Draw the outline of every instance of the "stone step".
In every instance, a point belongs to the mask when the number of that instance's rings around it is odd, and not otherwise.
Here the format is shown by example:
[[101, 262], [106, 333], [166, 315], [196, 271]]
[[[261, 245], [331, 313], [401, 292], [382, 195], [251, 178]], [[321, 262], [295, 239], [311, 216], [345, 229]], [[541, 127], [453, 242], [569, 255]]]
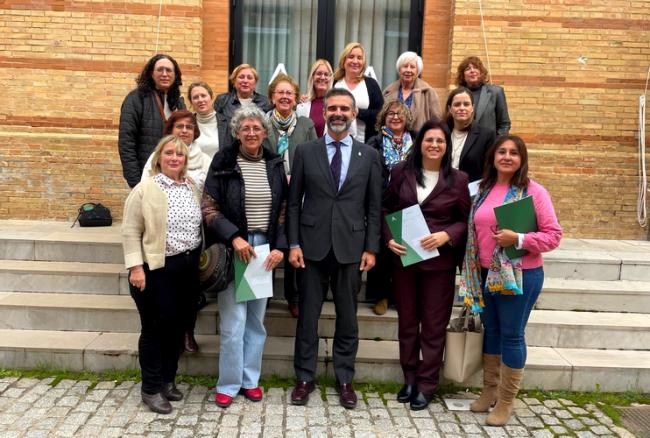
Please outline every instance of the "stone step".
[[536, 303], [536, 309], [589, 311], [604, 312], [629, 312], [650, 314], [650, 282], [644, 281], [619, 280], [613, 281], [578, 280], [554, 278], [545, 278], [543, 289]]
[[[134, 303], [130, 296], [74, 294], [19, 293], [0, 292], [0, 329], [22, 329], [103, 332], [137, 332], [140, 328], [140, 323]], [[526, 336], [528, 344], [532, 346], [570, 348], [591, 348], [637, 350], [647, 349], [650, 344], [650, 315], [631, 313], [605, 313], [535, 310], [531, 314]], [[374, 315], [369, 305], [361, 304], [358, 310], [360, 339], [393, 341], [398, 339], [397, 313], [391, 309], [383, 316]], [[282, 337], [295, 336], [296, 320], [290, 317], [284, 302], [271, 301], [267, 310], [265, 323], [269, 336]], [[216, 334], [218, 309], [216, 303], [209, 303], [198, 315], [196, 334]], [[335, 314], [333, 302], [325, 302], [319, 326], [320, 335], [325, 338], [333, 336], [335, 328]]]
[[68, 262], [40, 261], [9, 260], [0, 260], [0, 290], [12, 292], [46, 292], [69, 293], [110, 294], [128, 294], [128, 286], [126, 274], [123, 264]]
[[[543, 347], [529, 347], [523, 387], [529, 389], [588, 391], [594, 390], [620, 392], [630, 390], [644, 392], [650, 391], [650, 351], [638, 352], [585, 349], [570, 349]], [[109, 369], [137, 369], [137, 333], [106, 333], [75, 331], [71, 332], [29, 330], [2, 330], [0, 332], [0, 356], [3, 366], [14, 368], [32, 368], [43, 365], [77, 371], [86, 370], [99, 372]], [[396, 341], [383, 341], [361, 340], [356, 363], [356, 379], [360, 381], [403, 381], [398, 359], [398, 345]], [[262, 368], [262, 375], [269, 376], [293, 377], [293, 337], [268, 337], [265, 346]], [[219, 337], [215, 335], [198, 335], [201, 351], [195, 355], [183, 355], [179, 364], [179, 372], [194, 375], [216, 375], [218, 365]], [[318, 374], [332, 376], [331, 338], [322, 338], [319, 347]], [[469, 386], [480, 386], [480, 372], [464, 383]]]

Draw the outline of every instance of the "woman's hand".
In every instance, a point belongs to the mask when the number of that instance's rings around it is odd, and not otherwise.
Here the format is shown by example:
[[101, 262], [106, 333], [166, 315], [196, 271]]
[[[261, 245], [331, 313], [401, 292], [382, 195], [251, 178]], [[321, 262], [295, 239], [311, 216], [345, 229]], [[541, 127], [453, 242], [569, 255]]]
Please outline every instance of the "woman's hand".
[[145, 273], [142, 265], [137, 265], [129, 268], [129, 281], [131, 285], [137, 288], [141, 291], [145, 291], [144, 290], [146, 286], [146, 282]]
[[254, 249], [246, 240], [240, 237], [235, 237], [232, 242], [233, 248], [240, 260], [248, 264], [252, 257], [256, 257]]
[[277, 266], [282, 260], [284, 256], [282, 252], [274, 248], [269, 254], [264, 262], [264, 266], [267, 271], [271, 271], [277, 267]]
[[407, 250], [405, 246], [399, 244], [393, 239], [391, 239], [388, 243], [388, 248], [394, 253], [399, 256], [401, 256], [405, 255]]
[[428, 251], [431, 251], [446, 244], [446, 243], [450, 241], [450, 237], [446, 231], [441, 231], [439, 232], [433, 233], [428, 236], [424, 237], [420, 242], [422, 248]]
[[518, 244], [518, 233], [508, 229], [501, 229], [494, 232], [493, 237], [498, 245], [502, 247], [509, 247]]

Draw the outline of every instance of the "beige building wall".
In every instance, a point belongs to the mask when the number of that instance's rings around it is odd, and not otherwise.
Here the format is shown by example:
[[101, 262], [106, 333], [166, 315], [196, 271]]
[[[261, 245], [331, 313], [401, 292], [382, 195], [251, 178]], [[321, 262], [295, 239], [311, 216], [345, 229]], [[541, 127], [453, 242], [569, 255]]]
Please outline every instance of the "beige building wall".
[[[201, 77], [221, 92], [227, 89], [229, 33], [229, 0], [163, 0], [158, 37], [159, 1], [131, 1], [13, 0], [0, 3], [0, 80], [4, 101], [0, 109], [0, 218], [71, 219], [82, 202], [99, 201], [110, 207], [118, 220], [128, 189], [122, 177], [117, 147], [117, 129], [120, 105], [146, 60], [157, 51], [169, 53], [177, 59], [183, 71], [184, 88]], [[521, 135], [529, 143], [532, 176], [549, 188], [566, 235], [576, 237], [644, 239], [647, 233], [636, 224], [637, 151], [636, 142], [638, 96], [642, 93], [650, 57], [650, 11], [647, 1], [595, 1], [496, 0], [482, 3], [493, 82], [505, 87], [513, 125], [512, 132]], [[424, 78], [444, 97], [454, 82], [455, 67], [466, 55], [475, 54], [487, 61], [477, 1], [471, 0], [426, 0], [423, 35]]]

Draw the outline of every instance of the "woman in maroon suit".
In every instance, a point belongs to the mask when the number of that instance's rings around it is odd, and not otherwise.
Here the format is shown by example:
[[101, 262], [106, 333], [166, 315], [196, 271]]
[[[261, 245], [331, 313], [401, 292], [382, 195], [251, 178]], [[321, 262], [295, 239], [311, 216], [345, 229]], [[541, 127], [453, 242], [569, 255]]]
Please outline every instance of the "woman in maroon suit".
[[396, 242], [390, 234], [388, 227], [384, 223], [384, 237], [390, 250], [395, 254], [394, 259], [393, 288], [399, 320], [398, 331], [400, 350], [400, 361], [406, 382], [396, 398], [402, 403], [410, 402], [411, 410], [425, 409], [433, 398], [439, 382], [439, 373], [442, 363], [446, 327], [450, 318], [454, 296], [456, 267], [461, 262], [464, 251], [470, 205], [467, 175], [451, 168], [451, 140], [448, 126], [437, 119], [431, 119], [424, 124], [418, 135], [409, 157], [393, 169], [388, 187], [384, 196], [383, 209], [386, 214], [419, 204], [431, 234], [423, 237], [420, 242], [425, 250], [437, 248], [440, 256], [406, 267], [402, 266], [399, 256], [405, 254], [406, 247]]

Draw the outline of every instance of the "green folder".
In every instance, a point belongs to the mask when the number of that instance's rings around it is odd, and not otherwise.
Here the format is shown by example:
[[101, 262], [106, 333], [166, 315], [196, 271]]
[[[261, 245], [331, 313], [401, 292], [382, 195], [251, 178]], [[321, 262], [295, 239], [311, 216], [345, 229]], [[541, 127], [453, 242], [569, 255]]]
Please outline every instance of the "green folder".
[[402, 222], [402, 210], [396, 212], [386, 215], [385, 218], [393, 238], [397, 243], [406, 247], [406, 255], [400, 257], [402, 263], [404, 267], [420, 262], [424, 259], [413, 249], [409, 243], [404, 241], [403, 237]]
[[[533, 200], [532, 196], [527, 196], [519, 200], [498, 206], [494, 208], [494, 212], [499, 229], [509, 229], [515, 232], [520, 233], [534, 232], [538, 230]], [[523, 249], [519, 250], [513, 246], [505, 248], [506, 255], [511, 259], [520, 258], [529, 252]]]

